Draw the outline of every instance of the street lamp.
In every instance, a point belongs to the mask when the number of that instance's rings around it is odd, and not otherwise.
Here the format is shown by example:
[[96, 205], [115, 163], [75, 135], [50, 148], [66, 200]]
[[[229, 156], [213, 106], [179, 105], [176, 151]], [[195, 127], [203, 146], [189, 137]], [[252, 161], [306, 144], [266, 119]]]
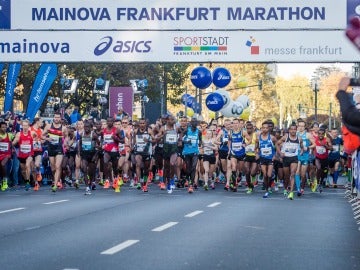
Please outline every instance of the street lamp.
[[318, 86], [318, 82], [316, 78], [313, 78], [312, 81], [313, 88], [314, 94], [314, 105], [315, 119], [316, 123], [318, 120], [318, 93], [319, 89]]

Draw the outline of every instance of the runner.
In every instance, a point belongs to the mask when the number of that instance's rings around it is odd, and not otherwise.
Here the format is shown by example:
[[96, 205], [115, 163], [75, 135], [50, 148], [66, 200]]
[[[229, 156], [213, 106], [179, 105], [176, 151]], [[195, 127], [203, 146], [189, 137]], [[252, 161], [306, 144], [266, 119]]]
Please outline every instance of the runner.
[[31, 134], [30, 128], [30, 124], [28, 120], [22, 120], [21, 124], [22, 126], [22, 131], [16, 133], [15, 137], [12, 143], [14, 146], [17, 145], [19, 146], [18, 158], [20, 163], [21, 172], [24, 178], [25, 182], [25, 189], [28, 191], [30, 187], [30, 176], [32, 171], [34, 151], [33, 146], [33, 138]]
[[163, 147], [164, 169], [164, 179], [167, 186], [167, 191], [170, 195], [175, 188], [175, 182], [177, 162], [178, 153], [179, 137], [180, 132], [178, 127], [176, 127], [175, 123], [175, 119], [173, 116], [169, 116], [166, 125], [162, 127], [159, 134], [158, 133], [158, 138], [163, 138]]
[[287, 134], [282, 137], [276, 144], [278, 153], [279, 153], [283, 160], [284, 182], [284, 196], [287, 196], [288, 199], [293, 200], [294, 196], [293, 189], [294, 191], [294, 185], [295, 175], [298, 170], [298, 153], [302, 154], [304, 148], [303, 147], [302, 139], [297, 135], [297, 125], [293, 122], [290, 126]]
[[325, 187], [325, 178], [327, 175], [327, 171], [329, 163], [328, 159], [329, 153], [328, 155], [329, 151], [330, 150], [334, 149], [329, 138], [325, 137], [325, 130], [320, 128], [318, 131], [318, 136], [315, 140], [315, 156], [316, 174], [316, 178], [311, 191], [315, 192], [317, 188], [318, 184], [319, 186], [319, 190], [320, 194], [322, 192], [322, 188]]
[[257, 135], [255, 132], [253, 124], [249, 121], [250, 122], [247, 122], [245, 126], [246, 128], [246, 132], [244, 132], [245, 144], [244, 170], [247, 184], [248, 187], [247, 194], [251, 194], [252, 193], [254, 188], [254, 184], [256, 180], [256, 175], [258, 163], [257, 162], [255, 149], [256, 145], [256, 141]]
[[8, 167], [8, 163], [11, 162], [12, 150], [12, 139], [13, 141], [14, 137], [12, 134], [7, 132], [7, 126], [6, 122], [1, 121], [3, 122], [0, 122], [0, 172], [2, 180], [1, 190], [4, 191], [8, 189], [9, 174]]
[[339, 170], [341, 157], [340, 155], [341, 145], [343, 145], [343, 141], [341, 137], [339, 136], [338, 131], [336, 128], [332, 128], [332, 129], [329, 135], [331, 140], [331, 143], [333, 147], [334, 148], [330, 150], [328, 160], [329, 158], [329, 167], [330, 175], [332, 176], [333, 180], [333, 188], [337, 188], [337, 183], [339, 175]]
[[269, 125], [267, 121], [262, 123], [261, 132], [256, 140], [255, 150], [257, 154], [257, 158], [259, 161], [261, 167], [261, 171], [263, 175], [263, 179], [264, 183], [265, 193], [262, 198], [267, 198], [272, 192], [270, 184], [270, 180], [272, 176], [273, 172], [273, 163], [275, 156], [275, 150], [276, 138], [270, 134]]
[[311, 134], [306, 131], [306, 124], [304, 120], [300, 119], [299, 118], [297, 126], [298, 130], [297, 134], [301, 139], [303, 143], [303, 151], [299, 151], [298, 154], [298, 168], [295, 175], [295, 181], [297, 189], [297, 195], [300, 196], [304, 194], [305, 186], [307, 178], [306, 175], [308, 168], [310, 151], [315, 148], [315, 143]]
[[96, 189], [95, 183], [96, 173], [96, 156], [95, 158], [96, 146], [100, 146], [100, 142], [97, 135], [92, 129], [92, 125], [87, 121], [85, 121], [84, 126], [84, 133], [80, 136], [79, 145], [79, 155], [81, 159], [81, 168], [84, 174], [85, 183], [87, 186], [85, 193], [86, 195], [90, 195], [92, 190]]
[[[151, 155], [152, 145], [151, 147], [152, 142], [156, 142], [152, 136], [152, 130], [146, 126], [146, 121], [142, 117], [139, 121], [139, 127], [134, 130], [133, 142], [135, 158], [136, 166], [136, 175], [139, 181], [136, 188], [141, 189], [142, 187], [143, 192], [148, 192], [147, 182], [150, 166]], [[143, 179], [141, 173], [143, 170]]]
[[186, 164], [186, 170], [185, 174], [186, 176], [186, 180], [189, 184], [188, 191], [189, 193], [193, 193], [193, 182], [195, 179], [195, 175], [197, 167], [199, 151], [199, 148], [202, 144], [202, 138], [200, 130], [197, 127], [197, 119], [193, 117], [190, 122], [190, 126], [186, 129], [188, 130], [183, 134], [182, 140], [183, 144], [183, 152], [184, 160]]
[[230, 188], [233, 192], [237, 192], [238, 182], [238, 173], [240, 176], [243, 170], [245, 153], [245, 143], [243, 135], [243, 131], [241, 125], [241, 119], [233, 119], [233, 127], [232, 132], [230, 137], [229, 135], [230, 154], [231, 170], [227, 171], [227, 180], [226, 187], [230, 186]]

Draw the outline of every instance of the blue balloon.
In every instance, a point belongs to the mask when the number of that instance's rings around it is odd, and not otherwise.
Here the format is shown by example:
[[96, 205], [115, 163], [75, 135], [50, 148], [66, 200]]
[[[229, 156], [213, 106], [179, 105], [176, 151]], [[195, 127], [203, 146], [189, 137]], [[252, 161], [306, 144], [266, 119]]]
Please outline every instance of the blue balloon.
[[194, 102], [191, 107], [194, 111], [194, 112], [198, 114], [201, 113], [201, 106], [198, 102]]
[[191, 73], [191, 81], [193, 85], [197, 88], [201, 89], [205, 89], [209, 87], [211, 85], [212, 81], [212, 76], [211, 71], [207, 68], [203, 66], [198, 66], [200, 67], [196, 67]]
[[215, 68], [212, 75], [213, 79], [213, 83], [216, 87], [221, 88], [225, 87], [226, 86], [230, 83], [231, 79], [231, 74], [229, 70], [225, 68], [221, 67], [216, 67], [218, 68]]
[[183, 94], [181, 98], [181, 103], [184, 105], [186, 105], [187, 101], [188, 98], [192, 96], [189, 94]]
[[192, 104], [195, 103], [195, 98], [193, 97], [189, 94], [183, 94], [181, 98], [181, 100], [182, 104], [187, 106], [188, 107], [192, 107]]
[[206, 99], [206, 105], [209, 110], [216, 112], [221, 110], [225, 104], [225, 102], [224, 98], [221, 94], [214, 92], [210, 94], [209, 94]]
[[195, 97], [191, 96], [187, 99], [186, 107], [187, 106], [188, 107], [192, 107], [193, 104], [197, 102], [196, 101]]

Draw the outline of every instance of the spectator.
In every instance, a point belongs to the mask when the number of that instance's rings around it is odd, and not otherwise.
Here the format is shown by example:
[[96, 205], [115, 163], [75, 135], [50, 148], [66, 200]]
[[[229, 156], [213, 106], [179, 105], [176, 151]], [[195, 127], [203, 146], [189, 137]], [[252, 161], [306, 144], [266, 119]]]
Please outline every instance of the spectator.
[[118, 111], [115, 115], [114, 113], [114, 119], [117, 120], [122, 120], [124, 118], [129, 116], [128, 113], [126, 113], [123, 109], [122, 105], [119, 105], [118, 107]]
[[345, 77], [343, 78], [342, 78], [339, 84], [339, 89], [337, 93], [336, 94], [337, 99], [339, 100], [342, 117], [343, 124], [345, 125], [347, 129], [351, 131], [351, 132], [360, 136], [360, 112], [356, 107], [353, 101], [350, 97], [348, 93], [346, 92], [349, 87], [350, 83], [350, 78], [346, 77]]
[[70, 114], [71, 116], [71, 108], [66, 108], [64, 115], [64, 119], [68, 122], [66, 123], [71, 123]]
[[81, 116], [79, 112], [79, 107], [75, 106], [72, 113], [71, 112], [70, 119], [70, 124], [72, 125], [77, 123], [77, 120], [78, 122], [81, 118]]

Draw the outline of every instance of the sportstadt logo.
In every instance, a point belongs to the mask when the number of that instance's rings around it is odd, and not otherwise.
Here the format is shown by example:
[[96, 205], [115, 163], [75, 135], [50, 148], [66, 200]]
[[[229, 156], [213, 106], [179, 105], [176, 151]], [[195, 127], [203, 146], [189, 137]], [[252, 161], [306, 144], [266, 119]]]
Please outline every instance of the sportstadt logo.
[[256, 41], [254, 37], [250, 36], [250, 37], [246, 42], [246, 46], [250, 47], [250, 51], [251, 55], [259, 55], [260, 51], [260, 46], [257, 45], [253, 45]]

